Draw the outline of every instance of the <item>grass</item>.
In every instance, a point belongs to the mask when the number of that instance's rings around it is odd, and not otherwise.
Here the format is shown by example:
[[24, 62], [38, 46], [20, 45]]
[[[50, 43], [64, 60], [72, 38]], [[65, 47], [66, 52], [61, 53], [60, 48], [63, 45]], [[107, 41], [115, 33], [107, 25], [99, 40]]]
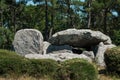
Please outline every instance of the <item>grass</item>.
[[24, 79], [20, 79], [24, 77], [22, 76], [27, 74], [29, 76], [24, 78], [32, 78], [32, 80], [35, 78], [36, 79], [40, 78], [44, 79], [44, 78], [46, 79], [47, 77], [47, 80], [54, 80], [51, 78], [55, 75], [58, 63], [56, 61], [48, 59], [29, 59], [22, 57], [18, 55], [14, 52], [6, 50], [0, 50], [0, 74], [1, 78], [0, 80], [9, 79], [14, 80], [12, 79], [18, 80], [22, 80]]
[[12, 76], [5, 77], [1, 76], [0, 79], [1, 80], [50, 80], [50, 79], [46, 77], [42, 78], [37, 78], [30, 76], [25, 75], [23, 76], [18, 77]]
[[7, 58], [11, 57], [12, 58], [16, 57], [19, 58], [23, 58], [23, 57], [16, 54], [15, 52], [6, 50], [0, 49], [0, 58]]
[[120, 80], [120, 78], [114, 75], [115, 76], [111, 75], [100, 74], [99, 76], [99, 80]]
[[[51, 80], [49, 78], [45, 77], [46, 78], [42, 78], [40, 77], [41, 78], [37, 78], [30, 76], [24, 76], [16, 77], [12, 76], [6, 77], [0, 76], [0, 80]], [[119, 78], [115, 76], [113, 76], [101, 74], [100, 76], [99, 74], [99, 79], [97, 80], [120, 80], [120, 78]]]

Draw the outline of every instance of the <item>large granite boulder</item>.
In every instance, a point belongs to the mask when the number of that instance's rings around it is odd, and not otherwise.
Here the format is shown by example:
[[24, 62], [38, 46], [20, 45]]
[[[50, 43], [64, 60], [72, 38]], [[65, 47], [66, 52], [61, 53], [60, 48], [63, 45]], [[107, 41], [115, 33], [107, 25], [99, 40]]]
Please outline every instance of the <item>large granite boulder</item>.
[[99, 31], [93, 31], [89, 29], [79, 29], [81, 30], [73, 29], [66, 29], [68, 30], [61, 31], [54, 34], [49, 40], [50, 43], [54, 45], [68, 45], [76, 47], [83, 47], [99, 44], [101, 42], [103, 42], [105, 44], [111, 44], [111, 40], [108, 36], [104, 34]]
[[48, 54], [43, 54], [45, 55], [39, 54], [27, 54], [26, 53], [25, 58], [34, 59], [52, 59], [56, 61], [60, 60], [56, 57], [52, 56], [51, 56]]
[[56, 61], [61, 61], [59, 62], [63, 61], [75, 58], [79, 58], [84, 59], [90, 62], [91, 62], [94, 60], [88, 56], [84, 54], [80, 54], [68, 53], [57, 53], [55, 54], [51, 53], [49, 54], [42, 55], [40, 54], [26, 54], [25, 57], [31, 59], [52, 59]]
[[24, 29], [17, 31], [17, 33], [15, 35], [13, 43], [14, 48], [16, 52], [23, 56], [27, 54], [42, 54], [43, 46], [43, 37], [40, 31], [33, 29]]
[[100, 42], [97, 46], [98, 48], [95, 59], [97, 65], [100, 66], [106, 66], [104, 60], [104, 54], [106, 50], [111, 48], [116, 47], [116, 46], [112, 44], [108, 45], [106, 45], [102, 42]]

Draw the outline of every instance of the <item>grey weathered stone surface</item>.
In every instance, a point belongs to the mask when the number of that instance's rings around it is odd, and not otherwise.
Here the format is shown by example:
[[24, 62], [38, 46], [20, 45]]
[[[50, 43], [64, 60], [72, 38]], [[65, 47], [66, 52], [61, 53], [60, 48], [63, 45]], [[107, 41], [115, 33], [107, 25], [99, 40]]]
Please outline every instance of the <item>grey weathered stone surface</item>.
[[105, 52], [108, 48], [112, 48], [116, 46], [112, 44], [108, 45], [104, 45], [103, 41], [102, 43], [101, 41], [98, 46], [98, 48], [95, 59], [97, 64], [97, 65], [101, 66], [105, 66], [104, 58], [104, 54]]
[[91, 58], [92, 59], [96, 58], [95, 57], [93, 51], [84, 51], [81, 53]]
[[41, 55], [43, 54], [26, 54], [25, 57], [31, 59], [52, 59], [57, 61], [58, 59], [55, 57], [51, 56], [47, 54]]
[[[63, 61], [75, 58], [80, 58], [88, 60], [90, 62], [92, 62], [95, 58], [97, 65], [101, 66], [105, 66], [104, 57], [104, 52], [109, 48], [115, 47], [116, 46], [111, 43], [111, 39], [109, 37], [102, 33], [98, 31], [94, 31], [87, 29], [83, 29], [79, 30], [75, 29], [70, 29], [62, 31], [55, 33], [49, 41], [50, 42], [43, 42], [43, 38], [42, 34], [38, 30], [32, 29], [21, 29], [23, 30], [19, 30], [16, 34], [13, 43], [15, 50], [15, 51], [21, 55], [25, 56], [26, 58], [35, 59], [52, 59], [58, 61]], [[75, 54], [72, 52], [72, 48], [78, 48], [82, 47], [89, 48], [89, 46], [91, 47], [93, 51], [83, 51], [82, 54]], [[93, 54], [95, 53], [95, 55]], [[94, 50], [94, 53], [93, 52]]]
[[87, 29], [79, 29], [81, 30], [73, 29], [66, 29], [68, 30], [61, 31], [54, 34], [49, 40], [49, 41], [51, 44], [60, 45], [69, 45], [77, 47], [81, 47], [99, 44], [101, 42], [103, 42], [105, 44], [111, 44], [111, 40], [108, 36], [104, 34], [99, 31], [94, 31]]
[[72, 53], [72, 47], [68, 45], [62, 45], [56, 46], [58, 45], [52, 45], [48, 42], [44, 41], [46, 42], [42, 42], [44, 43], [43, 50], [44, 55], [45, 54], [52, 53]]
[[47, 50], [48, 48], [51, 44], [49, 42], [45, 41], [43, 43], [43, 53], [44, 55], [47, 54]]
[[81, 58], [86, 60], [90, 62], [92, 62], [92, 59], [89, 57], [83, 54], [78, 55], [80, 54], [67, 53], [59, 53], [55, 54], [52, 53], [44, 55], [38, 54], [29, 54], [25, 55], [26, 58], [33, 59], [52, 59], [56, 61], [63, 61], [75, 58]]
[[49, 54], [49, 55], [54, 57], [58, 59], [58, 61], [63, 61], [75, 58], [79, 58], [84, 59], [90, 62], [92, 62], [92, 59], [89, 57], [83, 54], [79, 54], [69, 53], [58, 53], [56, 54]]
[[47, 53], [72, 53], [72, 47], [68, 45], [62, 45], [58, 46], [54, 45], [49, 45], [47, 49]]
[[21, 55], [23, 55], [23, 56], [27, 54], [42, 54], [43, 44], [43, 37], [40, 31], [33, 29], [24, 29], [17, 31], [17, 33], [15, 35], [14, 39], [13, 44], [15, 51]]

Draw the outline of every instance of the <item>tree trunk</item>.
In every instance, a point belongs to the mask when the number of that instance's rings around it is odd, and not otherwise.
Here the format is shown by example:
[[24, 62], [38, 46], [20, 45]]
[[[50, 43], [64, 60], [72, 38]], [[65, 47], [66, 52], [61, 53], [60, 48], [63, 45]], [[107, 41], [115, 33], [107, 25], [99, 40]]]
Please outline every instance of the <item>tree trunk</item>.
[[[87, 28], [89, 29], [91, 25], [91, 9], [88, 14], [88, 24]], [[89, 0], [89, 4], [88, 5], [90, 9], [91, 7], [92, 0]]]
[[3, 14], [2, 9], [0, 9], [0, 14], [1, 16], [0, 27], [4, 26], [3, 25]]
[[45, 39], [47, 42], [48, 38], [48, 5], [47, 0], [45, 0]]
[[107, 16], [107, 10], [105, 8], [104, 13], [104, 20], [103, 20], [104, 32], [107, 33], [107, 22], [106, 24]]
[[108, 34], [107, 33], [107, 13], [109, 9], [108, 8], [107, 6], [106, 8], [106, 2], [105, 1], [103, 2], [105, 7], [104, 6], [103, 13], [103, 29], [104, 33]]
[[89, 29], [91, 25], [91, 12], [89, 12], [89, 14], [88, 18], [89, 16], [88, 21], [88, 27], [87, 28]]
[[67, 5], [68, 9], [67, 10], [68, 19], [67, 23], [68, 21], [67, 25], [68, 27], [73, 28], [72, 16], [71, 13], [70, 8], [71, 10], [70, 6], [71, 4], [71, 0], [67, 0]]
[[11, 10], [11, 24], [12, 22], [11, 26], [13, 26], [12, 30], [15, 34], [16, 30], [16, 15], [15, 8], [12, 6], [10, 10]]
[[13, 23], [14, 29], [14, 33], [16, 33], [16, 12], [14, 7], [13, 10]]
[[54, 13], [52, 11], [51, 18], [51, 25], [49, 33], [49, 38], [53, 37], [52, 36], [53, 31], [54, 27]]
[[49, 40], [52, 36], [53, 30], [53, 27], [51, 27], [49, 33]]

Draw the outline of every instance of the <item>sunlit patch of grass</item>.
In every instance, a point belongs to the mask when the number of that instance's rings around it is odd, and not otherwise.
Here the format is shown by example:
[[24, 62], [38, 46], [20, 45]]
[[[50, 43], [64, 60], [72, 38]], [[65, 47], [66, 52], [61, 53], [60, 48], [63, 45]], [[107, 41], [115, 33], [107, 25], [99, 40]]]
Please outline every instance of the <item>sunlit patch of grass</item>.
[[0, 76], [0, 80], [52, 80], [48, 77], [42, 77], [44, 78], [38, 77], [38, 78], [26, 75], [20, 76], [18, 77], [14, 75], [10, 75], [12, 76], [8, 76], [6, 77]]
[[100, 75], [99, 76], [99, 80], [120, 80], [120, 78], [114, 75], [115, 76], [110, 75], [106, 75], [102, 74]]

